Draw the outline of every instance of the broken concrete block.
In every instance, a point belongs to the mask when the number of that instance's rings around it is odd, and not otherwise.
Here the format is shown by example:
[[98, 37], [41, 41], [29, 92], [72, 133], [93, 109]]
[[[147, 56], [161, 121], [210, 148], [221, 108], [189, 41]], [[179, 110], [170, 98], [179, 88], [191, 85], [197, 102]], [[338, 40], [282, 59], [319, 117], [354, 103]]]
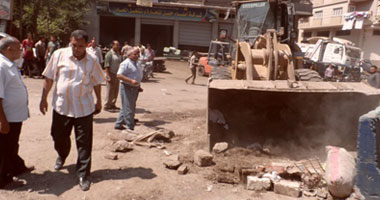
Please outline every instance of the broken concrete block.
[[173, 155], [168, 157], [167, 157], [164, 162], [163, 164], [168, 168], [171, 169], [177, 169], [182, 163], [179, 161], [178, 156], [179, 155]]
[[239, 171], [240, 182], [244, 184], [248, 183], [247, 182], [247, 177], [250, 176], [255, 176], [260, 174], [264, 172], [265, 171], [265, 167], [263, 166], [256, 166], [252, 168], [241, 168]]
[[183, 175], [185, 175], [188, 171], [188, 166], [184, 164], [185, 165], [181, 165], [177, 170], [178, 174]]
[[274, 182], [274, 191], [275, 193], [284, 195], [292, 197], [299, 197], [301, 193], [300, 187], [300, 183], [298, 182], [294, 182], [285, 180], [281, 180], [278, 182]]
[[234, 173], [235, 169], [235, 166], [232, 165], [227, 163], [221, 163], [223, 164], [218, 164], [217, 168], [216, 166], [217, 170], [218, 170], [222, 172]]
[[267, 166], [266, 168], [266, 172], [275, 172], [280, 175], [286, 173], [286, 170], [285, 169], [290, 165], [286, 163], [282, 163], [272, 162], [271, 165]]
[[107, 134], [109, 139], [113, 141], [117, 141], [121, 140], [132, 141], [137, 138], [137, 134], [121, 131], [123, 132], [115, 132], [109, 133]]
[[194, 163], [199, 166], [202, 167], [204, 167], [208, 166], [213, 165], [213, 157], [210, 153], [203, 150], [198, 150], [194, 155]]
[[225, 152], [228, 148], [228, 143], [226, 142], [222, 142], [220, 143], [216, 143], [213, 148], [213, 152], [218, 154], [219, 153]]
[[118, 155], [114, 153], [111, 152], [107, 154], [103, 157], [110, 160], [117, 160], [118, 159]]
[[216, 178], [217, 182], [222, 183], [232, 184], [236, 184], [239, 183], [239, 179], [232, 174], [230, 173], [218, 173]]
[[247, 179], [247, 190], [261, 191], [270, 189], [271, 185], [271, 180], [268, 178], [260, 178], [253, 176], [248, 176]]
[[124, 140], [120, 140], [116, 142], [114, 142], [111, 146], [111, 150], [114, 152], [126, 152], [132, 150], [133, 150], [133, 145]]

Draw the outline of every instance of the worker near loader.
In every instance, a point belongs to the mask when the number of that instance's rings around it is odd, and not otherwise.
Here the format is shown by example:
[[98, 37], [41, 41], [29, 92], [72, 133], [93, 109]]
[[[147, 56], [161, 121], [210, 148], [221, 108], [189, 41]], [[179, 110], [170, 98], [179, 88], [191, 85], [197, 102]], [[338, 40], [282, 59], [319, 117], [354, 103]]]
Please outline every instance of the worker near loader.
[[194, 84], [195, 83], [196, 73], [196, 69], [198, 56], [198, 52], [196, 51], [194, 51], [190, 59], [189, 66], [189, 67], [191, 71], [191, 75], [185, 79], [185, 82], [188, 83], [188, 82], [192, 77], [192, 81], [191, 84]]

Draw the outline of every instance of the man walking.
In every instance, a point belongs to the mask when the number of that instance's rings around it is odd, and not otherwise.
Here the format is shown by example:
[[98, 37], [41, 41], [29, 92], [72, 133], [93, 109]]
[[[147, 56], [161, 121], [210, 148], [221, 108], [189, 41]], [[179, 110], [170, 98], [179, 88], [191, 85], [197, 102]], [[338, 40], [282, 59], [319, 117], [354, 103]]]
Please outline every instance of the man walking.
[[117, 73], [121, 62], [121, 57], [119, 53], [119, 43], [116, 39], [112, 44], [112, 49], [108, 52], [107, 53], [105, 57], [105, 68], [107, 84], [106, 98], [104, 108], [104, 110], [109, 111], [114, 110], [118, 110], [121, 108], [116, 107], [116, 103], [120, 84], [119, 81], [116, 76]]
[[[140, 68], [137, 64], [137, 62], [139, 55], [139, 48], [131, 48], [127, 53], [128, 58], [122, 62], [119, 69], [117, 73], [117, 78], [120, 79], [121, 84], [120, 87], [120, 94], [122, 103], [122, 107], [118, 116], [117, 120], [115, 124], [115, 129], [121, 130], [125, 129], [134, 130], [135, 122], [134, 118], [135, 114], [136, 102], [139, 90], [142, 77], [142, 72]], [[122, 125], [128, 126], [126, 128]]]
[[60, 48], [60, 44], [59, 43], [56, 39], [56, 37], [52, 35], [51, 37], [50, 35], [50, 41], [48, 43], [47, 49], [45, 55], [46, 64], [48, 63], [52, 55], [56, 50]]
[[[76, 30], [71, 33], [71, 47], [63, 48], [54, 52], [48, 65], [43, 73], [45, 78], [40, 105], [40, 110], [44, 115], [48, 109], [47, 96], [54, 82], [56, 83], [55, 89], [53, 93], [53, 115], [51, 129], [51, 134], [54, 141], [54, 146], [59, 156], [56, 161], [55, 170], [61, 170], [69, 153], [71, 145], [70, 136], [72, 128], [74, 127], [78, 157], [76, 166], [80, 189], [86, 192], [90, 187], [90, 183], [88, 179], [91, 167], [91, 158], [93, 131], [93, 114], [99, 112], [102, 106], [101, 101], [101, 84], [105, 79], [104, 74], [99, 64], [94, 56], [86, 52], [88, 37], [87, 33], [82, 30]], [[97, 101], [94, 103], [92, 93], [94, 89]]]
[[86, 49], [88, 53], [90, 53], [96, 56], [96, 58], [97, 58], [100, 65], [103, 66], [103, 58], [102, 51], [98, 46], [97, 48], [96, 43], [95, 36], [91, 41], [90, 46]]
[[18, 155], [19, 147], [19, 139], [23, 122], [29, 117], [29, 113], [27, 105], [28, 103], [28, 99], [27, 90], [16, 65], [14, 61], [20, 58], [22, 52], [22, 48], [19, 41], [13, 37], [5, 37], [0, 40], [0, 188], [2, 188], [13, 181], [13, 177], [32, 170], [35, 168], [33, 167], [27, 167], [25, 164], [23, 159]]
[[191, 75], [185, 79], [185, 81], [187, 84], [189, 80], [192, 79], [191, 85], [192, 84], [196, 83], [195, 82], [196, 75], [196, 71], [198, 55], [197, 51], [196, 52], [195, 50], [190, 58], [189, 67], [191, 71]]

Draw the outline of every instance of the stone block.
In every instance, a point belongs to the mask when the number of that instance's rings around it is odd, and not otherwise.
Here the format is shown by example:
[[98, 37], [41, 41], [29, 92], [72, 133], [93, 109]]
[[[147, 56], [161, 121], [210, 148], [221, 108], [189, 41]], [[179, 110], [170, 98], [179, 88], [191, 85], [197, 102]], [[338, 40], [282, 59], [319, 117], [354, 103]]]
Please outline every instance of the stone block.
[[187, 174], [188, 170], [188, 166], [184, 164], [185, 165], [181, 165], [177, 170], [178, 174], [183, 175]]
[[285, 180], [281, 180], [278, 182], [274, 182], [274, 191], [275, 193], [284, 195], [292, 197], [299, 197], [301, 193], [300, 184], [299, 182], [294, 182]]
[[271, 180], [268, 178], [260, 178], [253, 176], [248, 176], [247, 179], [247, 190], [261, 191], [265, 190], [269, 190], [271, 187]]
[[103, 157], [110, 160], [117, 160], [118, 159], [118, 155], [115, 153], [110, 152], [110, 153], [107, 154]]
[[203, 150], [199, 150], [195, 152], [194, 157], [194, 163], [199, 166], [202, 167], [210, 166], [214, 164], [213, 161], [213, 157], [210, 153]]
[[179, 155], [173, 155], [168, 157], [167, 157], [164, 162], [163, 164], [168, 168], [171, 169], [177, 169], [182, 163], [179, 161], [178, 156]]
[[228, 143], [226, 142], [222, 142], [220, 143], [216, 143], [213, 148], [213, 152], [218, 154], [219, 153], [225, 152], [228, 148]]
[[120, 140], [116, 142], [114, 142], [111, 146], [111, 150], [114, 152], [126, 152], [132, 150], [133, 150], [133, 145], [124, 140]]

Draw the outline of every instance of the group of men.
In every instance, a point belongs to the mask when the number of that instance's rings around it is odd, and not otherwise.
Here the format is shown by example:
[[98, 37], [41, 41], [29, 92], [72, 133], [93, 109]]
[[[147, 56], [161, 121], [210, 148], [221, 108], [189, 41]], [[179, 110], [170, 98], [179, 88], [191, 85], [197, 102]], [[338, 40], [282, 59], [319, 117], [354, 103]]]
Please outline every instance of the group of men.
[[[40, 37], [37, 43], [34, 43], [31, 33], [27, 33], [27, 38], [22, 41], [22, 45], [24, 64], [23, 62], [22, 70], [24, 75], [30, 77], [30, 78], [34, 77], [33, 74], [34, 71], [38, 71], [37, 72], [40, 77], [46, 65], [49, 61], [50, 58], [54, 52], [56, 50], [60, 48], [60, 45], [55, 36], [51, 36], [49, 41], [47, 45], [46, 44], [45, 39], [44, 37]], [[37, 68], [33, 67], [36, 66]]]
[[[69, 47], [58, 49], [50, 56], [49, 61], [42, 74], [45, 78], [40, 103], [40, 112], [45, 115], [48, 110], [47, 96], [55, 83], [53, 94], [51, 133], [54, 143], [54, 147], [58, 155], [55, 163], [54, 170], [61, 170], [70, 152], [71, 144], [70, 135], [73, 128], [75, 135], [78, 157], [76, 165], [76, 172], [79, 182], [79, 186], [84, 192], [90, 188], [89, 178], [91, 166], [91, 156], [93, 136], [93, 115], [98, 113], [102, 110], [101, 83], [107, 80], [107, 95], [104, 109], [113, 108], [118, 108], [115, 106], [119, 84], [122, 104], [114, 129], [125, 129], [134, 130], [135, 122], [134, 118], [137, 96], [141, 89], [140, 84], [142, 77], [142, 71], [138, 64], [138, 59], [140, 55], [140, 47], [131, 47], [123, 51], [124, 61], [119, 52], [119, 41], [113, 41], [111, 50], [106, 54], [104, 64], [105, 72], [101, 68], [102, 61], [94, 51], [89, 50], [87, 33], [82, 30], [75, 30], [71, 34]], [[5, 37], [0, 40], [0, 189], [14, 183], [14, 177], [35, 169], [25, 165], [24, 161], [18, 154], [19, 147], [18, 143], [23, 122], [29, 117], [27, 89], [14, 61], [21, 56], [23, 47], [15, 37]], [[92, 40], [90, 45], [95, 49], [96, 45], [92, 46], [96, 41]], [[95, 93], [96, 101], [94, 101], [93, 92]]]

